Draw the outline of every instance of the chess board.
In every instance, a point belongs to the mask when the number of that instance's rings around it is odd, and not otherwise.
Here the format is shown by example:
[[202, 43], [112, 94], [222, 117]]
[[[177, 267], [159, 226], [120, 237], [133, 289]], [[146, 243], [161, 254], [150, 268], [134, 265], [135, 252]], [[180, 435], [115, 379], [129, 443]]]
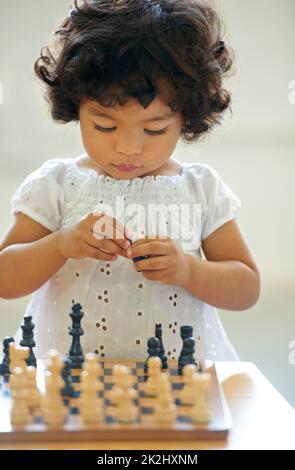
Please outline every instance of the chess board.
[[[146, 397], [143, 390], [146, 378], [144, 372], [144, 361], [137, 361], [106, 360], [101, 362], [100, 379], [104, 385], [103, 390], [99, 393], [104, 402], [104, 418], [101, 423], [93, 426], [84, 425], [80, 416], [77, 399], [80, 393], [80, 376], [81, 370], [72, 370], [72, 377], [76, 396], [65, 400], [68, 412], [65, 422], [62, 426], [50, 427], [46, 426], [41, 417], [34, 418], [32, 423], [22, 428], [11, 427], [10, 418], [11, 402], [8, 377], [1, 377], [0, 394], [0, 442], [58, 441], [107, 440], [166, 440], [225, 439], [231, 426], [231, 419], [227, 404], [217, 377], [214, 363], [210, 361], [200, 361], [201, 370], [211, 373], [211, 382], [207, 394], [211, 415], [211, 421], [205, 424], [195, 424], [191, 422], [188, 416], [189, 407], [182, 405], [179, 398], [182, 386], [182, 377], [178, 375], [177, 361], [169, 360], [169, 369], [175, 402], [177, 406], [177, 419], [172, 425], [161, 425], [154, 422], [153, 417], [153, 407], [155, 398]], [[112, 387], [112, 368], [114, 364], [124, 364], [130, 368], [134, 377], [134, 386], [138, 393], [138, 398], [134, 401], [138, 407], [139, 415], [138, 420], [131, 424], [121, 424], [116, 422], [115, 415], [115, 407], [110, 403], [109, 394]], [[39, 360], [37, 370], [38, 387], [42, 393], [44, 389], [44, 362]]]

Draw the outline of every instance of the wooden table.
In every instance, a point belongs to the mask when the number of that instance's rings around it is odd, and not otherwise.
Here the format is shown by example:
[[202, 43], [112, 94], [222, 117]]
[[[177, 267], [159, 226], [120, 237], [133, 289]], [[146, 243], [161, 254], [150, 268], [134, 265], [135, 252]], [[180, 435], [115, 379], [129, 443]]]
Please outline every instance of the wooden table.
[[50, 443], [2, 444], [0, 449], [102, 449], [106, 450], [117, 449], [138, 449], [142, 450], [155, 449], [258, 449], [295, 449], [295, 411], [263, 375], [254, 364], [245, 362], [216, 362], [216, 369], [228, 402], [233, 421], [233, 426], [226, 441], [195, 441], [179, 442], [175, 441], [121, 442], [65, 442]]

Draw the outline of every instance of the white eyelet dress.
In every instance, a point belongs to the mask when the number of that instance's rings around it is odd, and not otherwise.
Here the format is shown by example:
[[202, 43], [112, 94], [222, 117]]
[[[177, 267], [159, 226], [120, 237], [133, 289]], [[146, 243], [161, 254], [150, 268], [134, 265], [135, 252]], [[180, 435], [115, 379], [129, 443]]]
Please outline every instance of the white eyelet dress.
[[[142, 273], [135, 271], [133, 260], [118, 256], [116, 261], [105, 261], [86, 258], [81, 260], [69, 259], [59, 271], [33, 294], [28, 304], [25, 314], [33, 316], [37, 357], [45, 357], [49, 349], [53, 348], [64, 354], [68, 352], [71, 342], [68, 331], [71, 321], [69, 315], [73, 303], [81, 303], [83, 311], [82, 327], [84, 331], [81, 342], [84, 353], [93, 352], [102, 358], [143, 359], [147, 357], [147, 339], [155, 335], [155, 323], [162, 323], [164, 348], [169, 358], [177, 358], [181, 349], [180, 326], [185, 325], [193, 326], [197, 358], [219, 360], [239, 360], [238, 355], [226, 335], [215, 307], [205, 303], [182, 287], [163, 284], [159, 281], [146, 280]], [[183, 169], [182, 174], [171, 176], [165, 175], [137, 177], [123, 180], [99, 174], [94, 170], [80, 169], [73, 158], [56, 158], [45, 162], [40, 168], [28, 175], [12, 197], [12, 211], [22, 212], [53, 232], [77, 222], [88, 213], [95, 211], [110, 213], [134, 233], [133, 240], [151, 235], [164, 235], [163, 226], [167, 229], [166, 235], [174, 239], [187, 254], [202, 258], [201, 245], [203, 240], [224, 224], [238, 217], [241, 202], [222, 179], [217, 172], [207, 165], [198, 163], [182, 163]], [[152, 205], [160, 212], [162, 224], [154, 225], [154, 215], [145, 219], [144, 213], [152, 214]], [[138, 206], [142, 214], [138, 216], [136, 224], [129, 223], [130, 217], [125, 216]], [[179, 229], [179, 235], [173, 237], [169, 231], [173, 224], [173, 230]], [[20, 327], [16, 335], [16, 342], [21, 339]], [[122, 211], [116, 210], [119, 199]], [[175, 212], [180, 206], [183, 211]], [[196, 208], [192, 211], [188, 210], [192, 206]], [[189, 238], [189, 232], [194, 236]]]

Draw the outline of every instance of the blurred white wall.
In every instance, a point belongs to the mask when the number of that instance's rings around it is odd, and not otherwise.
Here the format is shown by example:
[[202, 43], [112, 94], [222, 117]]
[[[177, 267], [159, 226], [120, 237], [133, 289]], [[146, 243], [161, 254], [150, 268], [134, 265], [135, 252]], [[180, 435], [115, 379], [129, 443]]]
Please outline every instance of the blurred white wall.
[[[228, 113], [222, 125], [214, 130], [208, 138], [198, 144], [186, 145], [180, 141], [176, 156], [183, 161], [200, 161], [215, 167], [243, 202], [239, 224], [260, 268], [262, 280], [262, 293], [259, 302], [250, 310], [243, 312], [220, 312], [226, 328], [242, 359], [255, 362], [288, 400], [295, 405], [295, 366], [288, 362], [289, 342], [295, 338], [295, 251], [293, 242], [295, 238], [295, 105], [289, 102], [290, 84], [295, 78], [295, 1], [291, 0], [219, 0], [215, 2], [223, 15], [227, 28], [226, 36], [235, 50], [237, 74], [229, 80], [233, 95], [233, 118]], [[79, 155], [83, 151], [78, 125], [58, 125], [51, 120], [47, 104], [43, 100], [40, 86], [33, 74], [33, 64], [43, 45], [52, 39], [51, 31], [63, 20], [70, 7], [70, 2], [63, 0], [32, 0], [9, 2], [0, 0], [0, 82], [2, 86], [3, 101], [0, 107], [0, 191], [1, 203], [0, 238], [11, 222], [10, 199], [13, 192], [27, 174], [49, 158]], [[13, 334], [22, 315], [28, 298], [10, 301], [0, 300], [0, 338]]]

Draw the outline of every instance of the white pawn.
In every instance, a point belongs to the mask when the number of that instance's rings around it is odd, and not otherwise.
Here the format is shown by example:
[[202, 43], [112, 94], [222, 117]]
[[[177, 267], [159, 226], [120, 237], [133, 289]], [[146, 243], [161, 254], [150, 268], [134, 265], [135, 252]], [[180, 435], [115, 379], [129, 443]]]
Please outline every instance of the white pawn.
[[148, 377], [147, 382], [146, 382], [144, 387], [145, 395], [150, 397], [157, 396], [158, 389], [159, 387], [159, 383], [161, 382], [162, 368], [162, 362], [160, 358], [155, 356], [148, 359]]
[[61, 394], [61, 390], [63, 386], [52, 374], [50, 371], [45, 371], [45, 384], [46, 390], [45, 394], [42, 398], [41, 404], [42, 412], [44, 420], [47, 425], [58, 425], [63, 424], [66, 413], [66, 408], [65, 408]]
[[184, 385], [181, 391], [180, 396], [181, 403], [184, 405], [192, 405], [195, 401], [195, 390], [193, 384], [193, 376], [197, 373], [197, 369], [196, 365], [192, 364], [188, 364], [183, 367], [183, 381]]
[[157, 423], [162, 424], [172, 424], [175, 420], [177, 412], [177, 408], [173, 399], [171, 383], [169, 381], [169, 376], [165, 374], [161, 374], [161, 378], [159, 386], [156, 400], [154, 418]]
[[79, 401], [82, 418], [85, 424], [95, 424], [101, 421], [103, 416], [103, 405], [102, 400], [98, 397], [97, 393], [103, 389], [103, 385], [98, 379], [100, 368], [98, 364], [96, 356], [92, 353], [88, 353], [85, 358], [84, 369], [81, 374], [81, 392], [80, 401]]
[[26, 359], [28, 359], [29, 355], [29, 349], [30, 348], [26, 347], [15, 346], [15, 342], [14, 344], [13, 342], [9, 344], [9, 369], [12, 374], [14, 370], [14, 368], [19, 367], [24, 370], [27, 366]]
[[36, 368], [32, 366], [27, 366], [26, 369], [27, 384], [28, 390], [28, 395], [27, 399], [28, 401], [28, 405], [34, 412], [39, 411], [41, 403], [41, 394], [37, 386], [36, 378], [37, 372]]
[[194, 375], [193, 380], [195, 392], [195, 401], [193, 405], [190, 410], [189, 416], [194, 423], [205, 423], [209, 421], [211, 416], [210, 410], [206, 398], [206, 392], [210, 383], [211, 377], [210, 373], [199, 373]]
[[58, 379], [59, 382], [63, 383], [63, 378], [62, 380], [61, 372], [64, 366], [61, 355], [56, 351], [56, 350], [52, 349], [47, 353], [48, 357], [47, 364], [48, 370], [52, 373], [53, 377]]
[[119, 365], [117, 364], [113, 366], [112, 370], [113, 386], [109, 394], [109, 398], [113, 406], [118, 404], [118, 400], [120, 400], [122, 388], [124, 388], [124, 384], [122, 387], [122, 383], [125, 384], [130, 384], [127, 386], [131, 387], [134, 383], [132, 376], [131, 376], [127, 367], [123, 365]]
[[120, 376], [122, 373], [122, 367], [124, 366], [120, 365], [117, 364], [113, 366], [112, 370], [112, 374], [113, 386], [109, 393], [109, 398], [112, 404], [113, 405], [117, 405], [117, 399], [120, 394], [121, 390], [121, 389], [118, 385], [119, 382], [120, 384]]
[[15, 367], [13, 370], [13, 373], [10, 379], [10, 383], [12, 400], [11, 419], [12, 426], [25, 426], [31, 422], [31, 418], [29, 409], [27, 401], [27, 389], [26, 387], [27, 381], [25, 373], [23, 369], [19, 367]]
[[63, 362], [59, 353], [54, 350], [50, 350], [48, 356], [49, 356], [48, 371], [45, 372], [45, 385], [46, 391], [41, 402], [42, 411], [45, 423], [49, 425], [58, 425], [64, 422], [66, 411], [61, 393], [61, 391], [64, 385], [64, 382], [61, 376], [61, 371], [63, 367]]
[[138, 414], [137, 408], [134, 404], [134, 400], [137, 396], [137, 391], [133, 388], [134, 380], [130, 373], [130, 371], [126, 366], [122, 366], [116, 369], [119, 373], [117, 380], [117, 384], [115, 392], [114, 391], [113, 396], [117, 405], [116, 410], [116, 418], [119, 423], [128, 423], [132, 422], [137, 418]]

